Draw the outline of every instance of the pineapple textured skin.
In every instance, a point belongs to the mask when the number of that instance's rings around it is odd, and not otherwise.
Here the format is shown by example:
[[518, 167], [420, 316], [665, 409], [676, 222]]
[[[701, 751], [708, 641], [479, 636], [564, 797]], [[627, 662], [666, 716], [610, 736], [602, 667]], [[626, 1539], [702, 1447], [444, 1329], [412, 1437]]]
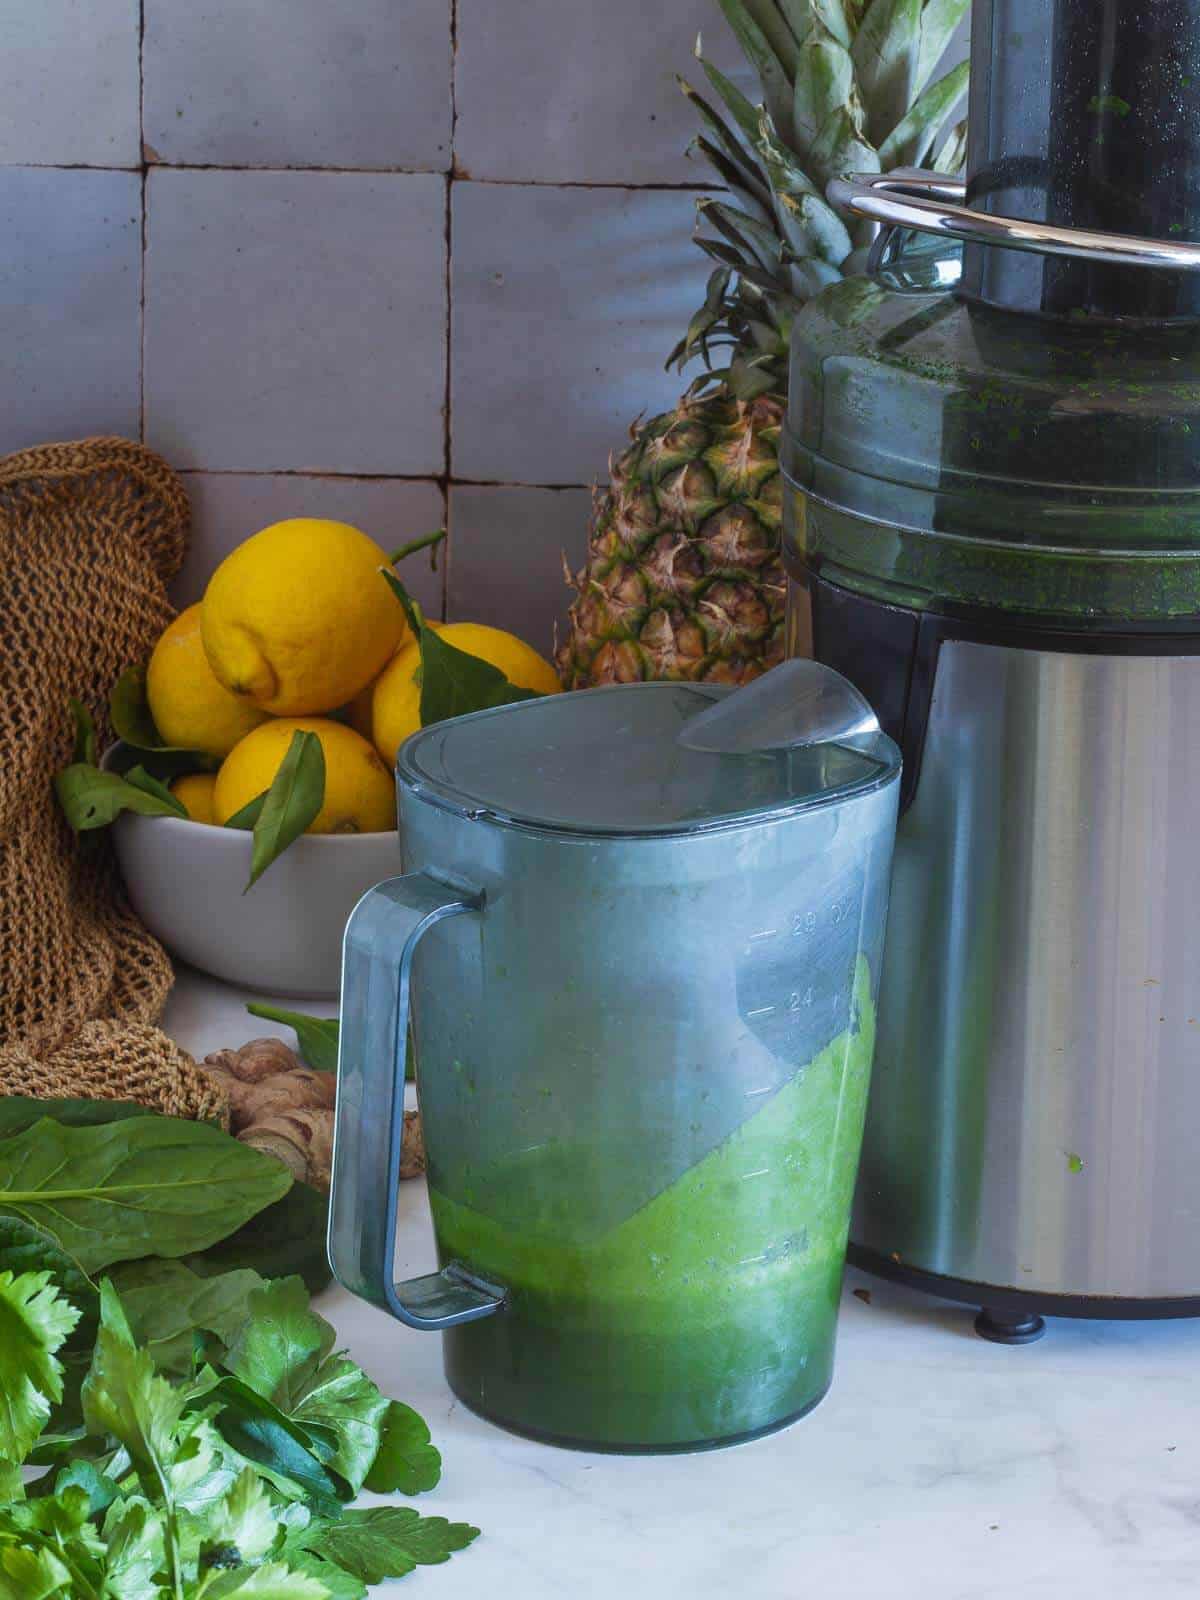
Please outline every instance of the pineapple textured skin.
[[969, 0], [717, 0], [762, 88], [758, 106], [696, 50], [719, 107], [680, 80], [702, 126], [692, 150], [715, 171], [724, 192], [698, 200], [697, 244], [715, 263], [704, 299], [667, 365], [702, 359], [704, 370], [675, 410], [633, 427], [631, 445], [611, 463], [611, 483], [596, 495], [586, 564], [575, 577], [568, 636], [555, 655], [565, 688], [660, 678], [745, 683], [783, 658], [785, 578], [780, 557], [781, 501], [778, 449], [787, 403], [787, 361], [792, 321], [813, 294], [864, 269], [871, 228], [839, 214], [824, 196], [830, 177], [927, 163], [953, 173], [965, 158], [965, 124], [945, 129], [968, 87], [966, 63], [934, 76]]
[[782, 658], [784, 577], [780, 556], [781, 486], [778, 451], [783, 409], [779, 399], [764, 395], [743, 403], [722, 388], [712, 395], [686, 397], [677, 409], [633, 429], [631, 445], [611, 463], [610, 485], [596, 495], [587, 566], [571, 581], [576, 590], [569, 637], [558, 653], [557, 664], [566, 688], [661, 679], [739, 683], [751, 680]]

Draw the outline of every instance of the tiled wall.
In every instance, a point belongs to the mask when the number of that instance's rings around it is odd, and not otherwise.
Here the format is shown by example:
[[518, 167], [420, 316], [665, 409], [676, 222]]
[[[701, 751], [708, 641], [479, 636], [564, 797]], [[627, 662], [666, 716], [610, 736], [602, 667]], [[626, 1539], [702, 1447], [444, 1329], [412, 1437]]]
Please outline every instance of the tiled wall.
[[195, 542], [177, 598], [195, 598], [216, 558], [262, 524], [287, 515], [338, 515], [394, 545], [445, 521], [451, 538], [442, 572], [412, 574], [429, 610], [513, 628], [546, 650], [566, 603], [560, 551], [576, 566], [584, 548], [590, 486], [638, 413], [670, 405], [683, 383], [661, 365], [700, 298], [707, 265], [688, 237], [703, 170], [684, 158], [694, 119], [674, 83], [702, 26], [711, 57], [730, 70], [738, 58], [714, 0], [349, 0], [11, 0], [0, 4], [0, 450], [105, 431], [145, 438], [186, 473], [195, 508]]
[[304, 513], [340, 515], [393, 545], [446, 521], [449, 557], [436, 577], [421, 567], [413, 584], [431, 610], [512, 627], [546, 650], [565, 603], [559, 551], [582, 556], [590, 486], [636, 413], [671, 403], [682, 383], [661, 364], [700, 296], [706, 265], [688, 238], [701, 169], [684, 159], [692, 119], [674, 83], [702, 26], [710, 54], [728, 68], [736, 58], [714, 0], [679, 0], [651, 9], [639, 0], [71, 0], [0, 4], [0, 450], [105, 431], [143, 438], [185, 472], [196, 515], [195, 542], [178, 598], [194, 598], [219, 555], [270, 519]]

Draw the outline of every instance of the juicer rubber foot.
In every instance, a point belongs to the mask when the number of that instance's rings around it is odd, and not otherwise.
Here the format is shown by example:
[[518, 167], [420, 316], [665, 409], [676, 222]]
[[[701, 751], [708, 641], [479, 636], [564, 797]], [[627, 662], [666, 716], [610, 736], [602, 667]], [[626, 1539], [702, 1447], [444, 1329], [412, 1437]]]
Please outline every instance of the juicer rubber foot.
[[996, 1313], [985, 1307], [978, 1313], [974, 1324], [975, 1330], [979, 1336], [991, 1342], [1007, 1345], [1026, 1345], [1040, 1340], [1046, 1332], [1045, 1320], [1038, 1314]]

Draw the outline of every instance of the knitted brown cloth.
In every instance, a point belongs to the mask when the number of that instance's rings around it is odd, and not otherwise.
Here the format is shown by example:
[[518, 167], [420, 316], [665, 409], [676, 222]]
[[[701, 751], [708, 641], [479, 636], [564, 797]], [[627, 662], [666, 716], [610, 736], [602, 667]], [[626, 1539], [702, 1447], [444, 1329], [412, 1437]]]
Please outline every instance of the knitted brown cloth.
[[104, 830], [76, 840], [60, 814], [52, 789], [53, 774], [70, 760], [73, 736], [67, 700], [76, 695], [92, 712], [102, 746], [109, 737], [106, 695], [127, 666], [145, 660], [172, 613], [164, 588], [183, 561], [189, 523], [189, 506], [180, 481], [160, 457], [127, 439], [105, 438], [39, 447], [0, 459], [0, 1094], [60, 1095], [131, 1099], [171, 1114], [192, 1117], [224, 1116], [224, 1095], [155, 1025], [172, 982], [170, 961], [126, 905]]

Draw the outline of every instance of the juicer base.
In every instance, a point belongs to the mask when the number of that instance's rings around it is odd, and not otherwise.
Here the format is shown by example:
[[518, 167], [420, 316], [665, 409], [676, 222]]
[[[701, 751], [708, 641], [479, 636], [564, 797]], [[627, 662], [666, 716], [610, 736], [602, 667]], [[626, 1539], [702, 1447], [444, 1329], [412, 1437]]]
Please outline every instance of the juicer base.
[[990, 1342], [1006, 1345], [1023, 1345], [1038, 1341], [1045, 1335], [1046, 1325], [1042, 1316], [1035, 1314], [1011, 1313], [996, 1313], [985, 1306], [975, 1318], [974, 1327], [979, 1336]]
[[448, 1384], [458, 1400], [477, 1417], [512, 1434], [561, 1448], [592, 1453], [623, 1455], [667, 1455], [703, 1453], [749, 1443], [784, 1430], [808, 1415], [823, 1401], [829, 1392], [830, 1384], [804, 1407], [782, 1419], [759, 1429], [717, 1439], [671, 1444], [635, 1444], [605, 1443], [558, 1435], [534, 1428], [523, 1427], [490, 1412], [465, 1395], [448, 1380]]
[[[1041, 1330], [1020, 1336], [1016, 1325], [1035, 1321], [1043, 1316], [1106, 1320], [1154, 1320], [1200, 1318], [1200, 1295], [1156, 1298], [1056, 1294], [1023, 1290], [946, 1276], [909, 1265], [852, 1243], [847, 1250], [848, 1263], [872, 1274], [942, 1298], [982, 1308], [976, 1327], [980, 1335], [1002, 1343], [1030, 1343], [1041, 1337]], [[1004, 1325], [1011, 1325], [1018, 1337], [997, 1337]], [[986, 1318], [988, 1332], [978, 1324]]]

